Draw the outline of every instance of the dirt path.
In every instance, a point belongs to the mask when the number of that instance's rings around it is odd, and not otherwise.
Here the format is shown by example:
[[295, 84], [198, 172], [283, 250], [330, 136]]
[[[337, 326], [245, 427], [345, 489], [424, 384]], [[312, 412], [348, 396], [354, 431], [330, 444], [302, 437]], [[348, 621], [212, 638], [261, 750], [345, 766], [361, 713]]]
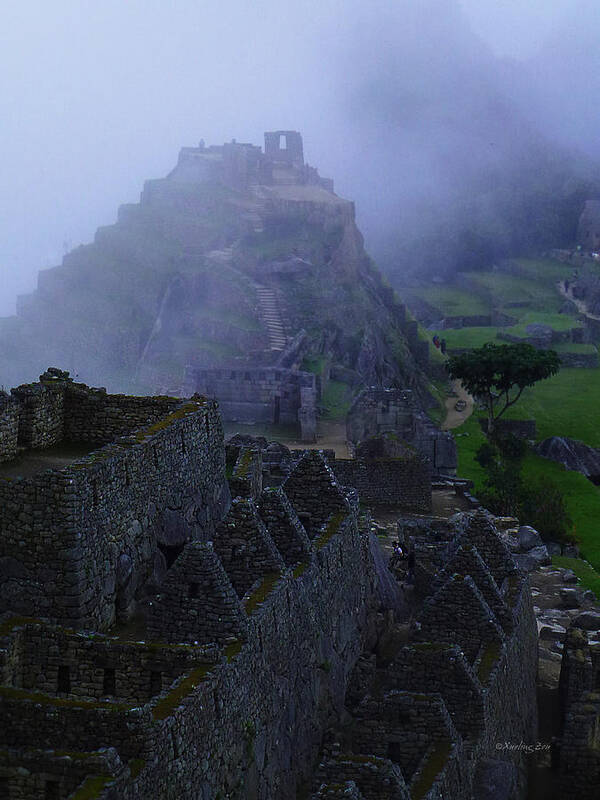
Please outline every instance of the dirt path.
[[[472, 413], [474, 405], [473, 399], [463, 387], [459, 380], [452, 381], [453, 394], [445, 400], [446, 416], [441, 425], [441, 430], [450, 430], [458, 427], [464, 423]], [[466, 404], [465, 408], [461, 411], [457, 411], [455, 407], [457, 402], [463, 400]]]
[[588, 312], [585, 301], [575, 298], [570, 288], [568, 291], [564, 288], [564, 284], [561, 280], [557, 285], [558, 290], [561, 295], [575, 304], [580, 312], [587, 317], [594, 320], [600, 321], [600, 316]]

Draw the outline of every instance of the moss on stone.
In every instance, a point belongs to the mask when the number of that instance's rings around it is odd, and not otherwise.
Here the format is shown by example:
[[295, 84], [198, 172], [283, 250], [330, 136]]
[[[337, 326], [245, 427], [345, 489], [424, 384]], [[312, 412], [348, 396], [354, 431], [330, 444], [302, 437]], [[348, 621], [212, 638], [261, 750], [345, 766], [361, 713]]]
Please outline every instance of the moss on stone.
[[136, 442], [141, 442], [150, 436], [168, 428], [175, 422], [184, 418], [200, 409], [200, 405], [196, 402], [184, 404], [182, 407], [171, 413], [152, 425], [139, 431], [135, 435]]
[[240, 639], [235, 641], [225, 647], [223, 652], [229, 664], [240, 652], [244, 643]]
[[253, 613], [257, 607], [261, 605], [270, 593], [281, 576], [281, 572], [277, 571], [267, 574], [263, 579], [260, 586], [258, 588], [245, 602], [244, 606], [247, 614], [249, 615]]
[[28, 624], [41, 623], [39, 619], [27, 617], [14, 616], [11, 617], [0, 625], [0, 636], [4, 636], [12, 632], [17, 627], [23, 626]]
[[327, 525], [324, 532], [316, 539], [315, 545], [317, 549], [322, 549], [339, 530], [343, 522], [346, 517], [345, 513], [340, 512], [332, 516]]
[[487, 686], [489, 682], [492, 671], [500, 655], [501, 650], [501, 646], [499, 642], [493, 641], [487, 644], [484, 649], [478, 668], [478, 676], [482, 685]]
[[92, 701], [76, 700], [68, 698], [59, 698], [39, 692], [34, 692], [22, 689], [12, 687], [0, 686], [0, 697], [4, 697], [9, 700], [12, 699], [29, 701], [42, 705], [67, 708], [76, 708], [113, 711], [121, 712], [131, 710], [139, 706], [139, 704], [127, 703], [112, 703], [104, 701]]
[[301, 577], [309, 566], [309, 561], [299, 563], [294, 569], [293, 572], [293, 578], [297, 578]]
[[253, 454], [252, 450], [248, 449], [243, 452], [241, 456], [238, 460], [235, 466], [234, 471], [234, 476], [243, 478], [247, 476], [249, 469], [253, 459]]
[[100, 775], [98, 776], [88, 776], [76, 792], [70, 796], [70, 800], [94, 800], [94, 798], [98, 798], [105, 787], [112, 779], [110, 777]]
[[141, 758], [134, 758], [129, 761], [128, 764], [130, 770], [131, 778], [136, 779], [145, 766], [147, 762]]
[[446, 765], [452, 749], [452, 744], [450, 740], [442, 740], [435, 743], [434, 749], [431, 753], [418, 778], [411, 786], [410, 791], [411, 800], [422, 800], [428, 793], [437, 777]]
[[157, 704], [153, 710], [153, 716], [155, 720], [164, 720], [181, 704], [182, 700], [191, 694], [198, 684], [204, 680], [207, 674], [214, 665], [212, 664], [206, 664], [193, 669], [186, 677], [179, 681], [175, 687], [161, 700]]

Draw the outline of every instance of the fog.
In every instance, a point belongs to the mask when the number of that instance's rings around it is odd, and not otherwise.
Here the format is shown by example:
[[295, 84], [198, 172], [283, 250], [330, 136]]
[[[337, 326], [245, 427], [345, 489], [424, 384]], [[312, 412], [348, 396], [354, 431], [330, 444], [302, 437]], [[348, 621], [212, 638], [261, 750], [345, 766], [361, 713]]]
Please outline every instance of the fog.
[[464, 219], [469, 221], [468, 237], [481, 228], [488, 232], [477, 254], [520, 246], [508, 220], [511, 192], [521, 193], [528, 169], [545, 179], [539, 193], [553, 194], [571, 180], [595, 182], [598, 141], [594, 111], [600, 80], [597, 46], [599, 24], [595, 1], [561, 0], [395, 0], [302, 0], [293, 4], [264, 0], [232, 0], [227, 4], [180, 0], [37, 0], [22, 0], [2, 8], [0, 89], [3, 100], [3, 124], [0, 130], [0, 166], [4, 189], [0, 201], [0, 315], [13, 313], [16, 294], [34, 289], [37, 271], [59, 263], [65, 250], [92, 239], [96, 227], [113, 222], [120, 203], [137, 201], [144, 179], [164, 176], [174, 165], [180, 146], [236, 140], [261, 144], [263, 130], [292, 128], [303, 132], [307, 160], [336, 181], [336, 191], [356, 201], [358, 217], [369, 250], [389, 271], [409, 270], [420, 241], [440, 261], [440, 271], [454, 267], [465, 246], [446, 259]]

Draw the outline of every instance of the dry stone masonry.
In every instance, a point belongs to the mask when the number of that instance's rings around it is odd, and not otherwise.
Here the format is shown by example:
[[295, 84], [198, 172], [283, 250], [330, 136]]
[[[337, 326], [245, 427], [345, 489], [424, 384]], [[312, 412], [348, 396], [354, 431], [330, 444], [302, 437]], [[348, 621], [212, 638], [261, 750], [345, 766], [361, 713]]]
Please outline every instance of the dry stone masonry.
[[[292, 800], [301, 786], [310, 787], [314, 798], [462, 800], [471, 796], [475, 771], [500, 762], [520, 787], [525, 782], [519, 753], [496, 753], [496, 741], [530, 739], [535, 733], [536, 632], [526, 576], [518, 571], [485, 513], [461, 515], [442, 526], [423, 516], [402, 528], [415, 544], [418, 574], [413, 597], [418, 619], [406, 631], [381, 602], [378, 545], [360, 512], [355, 488], [341, 486], [322, 452], [310, 451], [290, 457], [281, 487], [261, 488], [261, 448], [230, 444], [226, 458], [217, 403], [201, 398], [123, 398], [75, 384], [57, 370], [9, 399], [18, 434], [22, 410], [26, 444], [0, 467], [3, 488], [0, 641], [0, 796], [9, 800], [65, 799]], [[89, 442], [91, 452], [67, 462], [55, 449]], [[43, 453], [57, 461], [42, 472], [30, 467]], [[245, 491], [230, 501], [227, 471], [231, 486]], [[254, 477], [244, 481], [243, 462]]]

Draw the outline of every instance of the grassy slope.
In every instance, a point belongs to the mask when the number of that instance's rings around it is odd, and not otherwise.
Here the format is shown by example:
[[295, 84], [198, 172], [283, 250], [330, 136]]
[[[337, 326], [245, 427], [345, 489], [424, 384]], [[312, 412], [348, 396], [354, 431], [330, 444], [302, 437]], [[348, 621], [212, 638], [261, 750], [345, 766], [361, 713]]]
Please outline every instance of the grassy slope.
[[[596, 400], [600, 386], [600, 369], [588, 370], [564, 369], [558, 375], [526, 391], [517, 405], [510, 410], [510, 418], [536, 418], [539, 440], [552, 435], [562, 435], [580, 439], [593, 446], [600, 447], [600, 432], [596, 423]], [[524, 461], [524, 475], [526, 479], [551, 479], [560, 485], [564, 493], [568, 509], [574, 524], [574, 533], [580, 544], [582, 554], [596, 570], [600, 571], [600, 490], [579, 473], [566, 470], [560, 465], [531, 453]], [[458, 475], [474, 480], [477, 489], [482, 486], [485, 473], [474, 459], [475, 453], [484, 440], [478, 421], [472, 416], [455, 434], [459, 453]], [[583, 568], [583, 584], [594, 590], [600, 585], [600, 575], [587, 571]]]

